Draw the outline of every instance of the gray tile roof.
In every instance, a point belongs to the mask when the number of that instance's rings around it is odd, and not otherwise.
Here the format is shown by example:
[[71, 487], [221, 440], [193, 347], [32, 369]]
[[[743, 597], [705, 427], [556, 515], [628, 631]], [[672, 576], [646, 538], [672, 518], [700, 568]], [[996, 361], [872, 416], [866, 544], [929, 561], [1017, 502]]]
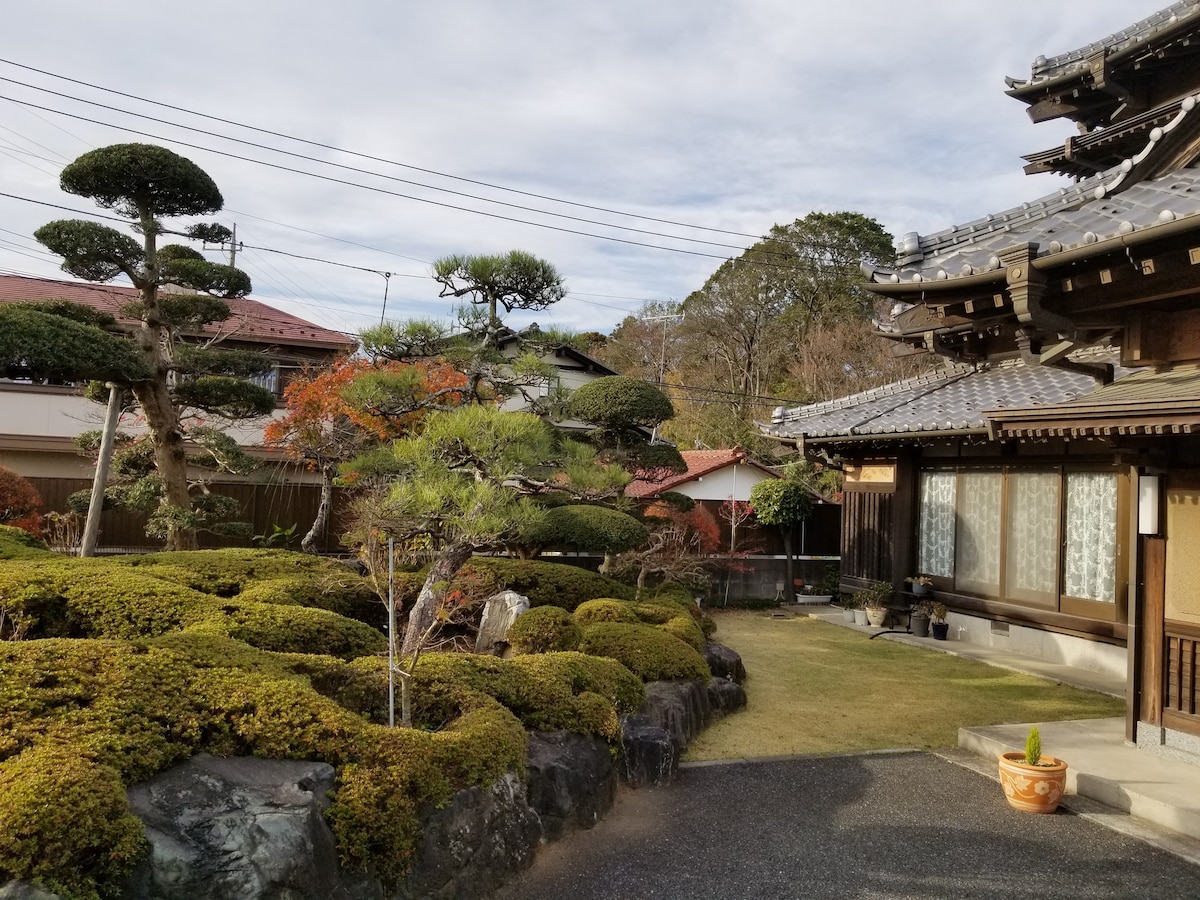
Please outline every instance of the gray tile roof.
[[[1114, 194], [1135, 164], [1123, 165], [1023, 205], [927, 236], [908, 235], [901, 241], [901, 266], [896, 269], [873, 267], [866, 273], [876, 284], [934, 282], [1000, 270], [999, 252], [1022, 242], [1038, 243], [1038, 257], [1048, 256], [1200, 214], [1200, 169], [1195, 166], [1178, 170], [1153, 181], [1141, 182]], [[1193, 104], [1188, 109], [1200, 117], [1200, 104]]]
[[983, 411], [1059, 404], [1089, 394], [1096, 388], [1096, 382], [1087, 375], [1051, 367], [1030, 367], [1019, 361], [1011, 360], [977, 368], [957, 367], [891, 384], [839, 399], [785, 411], [778, 411], [770, 424], [759, 424], [765, 434], [786, 438], [825, 439], [874, 437], [894, 439], [921, 433], [950, 432], [987, 432]]
[[1033, 62], [1030, 82], [1013, 82], [1020, 84], [1029, 84], [1067, 75], [1087, 67], [1087, 58], [1106, 48], [1110, 54], [1118, 54], [1148, 40], [1186, 18], [1200, 12], [1200, 0], [1181, 0], [1124, 29], [1085, 46], [1050, 58], [1040, 56]]

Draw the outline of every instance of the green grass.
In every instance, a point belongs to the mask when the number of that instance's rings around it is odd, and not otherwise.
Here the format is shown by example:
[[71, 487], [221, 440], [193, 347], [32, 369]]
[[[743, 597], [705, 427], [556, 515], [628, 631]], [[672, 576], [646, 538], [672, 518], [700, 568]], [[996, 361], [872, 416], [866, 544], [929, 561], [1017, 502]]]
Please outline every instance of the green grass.
[[684, 759], [689, 761], [904, 748], [930, 749], [957, 746], [957, 728], [965, 726], [1109, 717], [1124, 714], [1124, 701], [945, 654], [883, 640], [869, 641], [867, 635], [804, 617], [780, 618], [753, 612], [718, 613], [716, 639], [741, 653], [748, 673], [746, 709], [715, 724], [692, 742]]

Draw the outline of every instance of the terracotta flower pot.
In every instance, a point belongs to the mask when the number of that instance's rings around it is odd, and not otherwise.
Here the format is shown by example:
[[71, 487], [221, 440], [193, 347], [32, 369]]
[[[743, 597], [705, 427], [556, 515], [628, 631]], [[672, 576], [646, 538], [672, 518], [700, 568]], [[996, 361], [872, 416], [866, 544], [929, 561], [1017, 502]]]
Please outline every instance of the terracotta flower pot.
[[1056, 758], [1042, 755], [1040, 765], [1032, 766], [1026, 764], [1024, 752], [1007, 752], [999, 755], [999, 772], [1001, 784], [1009, 804], [1014, 808], [1025, 812], [1042, 813], [1053, 813], [1057, 808], [1065, 790], [1067, 764]]

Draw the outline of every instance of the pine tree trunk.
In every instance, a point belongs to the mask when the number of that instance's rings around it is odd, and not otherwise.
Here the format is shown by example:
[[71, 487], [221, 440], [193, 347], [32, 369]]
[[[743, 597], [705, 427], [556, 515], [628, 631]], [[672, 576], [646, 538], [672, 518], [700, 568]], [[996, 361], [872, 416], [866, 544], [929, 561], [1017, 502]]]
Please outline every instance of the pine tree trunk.
[[306, 553], [317, 553], [316, 542], [324, 531], [331, 512], [333, 493], [333, 474], [335, 470], [325, 466], [322, 470], [322, 478], [319, 504], [313, 524], [301, 541], [301, 550]]
[[409, 657], [420, 648], [421, 643], [430, 627], [434, 623], [438, 608], [444, 594], [445, 586], [473, 555], [473, 544], [460, 542], [451, 544], [439, 552], [430, 569], [429, 573], [409, 614], [401, 654], [405, 657]]

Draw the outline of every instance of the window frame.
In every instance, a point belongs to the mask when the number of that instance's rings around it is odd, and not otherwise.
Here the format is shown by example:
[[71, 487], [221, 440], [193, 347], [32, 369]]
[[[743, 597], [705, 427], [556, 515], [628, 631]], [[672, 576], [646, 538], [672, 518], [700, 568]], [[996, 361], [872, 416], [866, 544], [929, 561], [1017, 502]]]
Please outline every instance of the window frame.
[[[1122, 622], [1128, 595], [1127, 555], [1129, 551], [1125, 523], [1129, 514], [1129, 484], [1119, 467], [1080, 463], [1051, 463], [1016, 465], [981, 460], [976, 464], [940, 463], [918, 467], [914, 507], [915, 527], [914, 553], [920, 555], [922, 535], [922, 476], [926, 473], [955, 473], [955, 517], [953, 557], [955, 573], [948, 577], [934, 576], [934, 589], [944, 593], [1044, 613], [1062, 614], [1105, 622]], [[1114, 525], [1115, 554], [1114, 601], [1099, 601], [1066, 594], [1064, 582], [1064, 555], [1066, 546], [1067, 478], [1071, 473], [1094, 472], [1111, 475], [1116, 481], [1116, 513]], [[1041, 598], [1010, 589], [1009, 557], [1010, 527], [1009, 511], [1015, 484], [1014, 475], [1055, 473], [1058, 480], [1055, 588], [1053, 595], [1043, 594]], [[957, 577], [959, 542], [959, 504], [964, 501], [960, 481], [962, 474], [997, 472], [1001, 475], [999, 542], [999, 583], [994, 594], [960, 586]]]

